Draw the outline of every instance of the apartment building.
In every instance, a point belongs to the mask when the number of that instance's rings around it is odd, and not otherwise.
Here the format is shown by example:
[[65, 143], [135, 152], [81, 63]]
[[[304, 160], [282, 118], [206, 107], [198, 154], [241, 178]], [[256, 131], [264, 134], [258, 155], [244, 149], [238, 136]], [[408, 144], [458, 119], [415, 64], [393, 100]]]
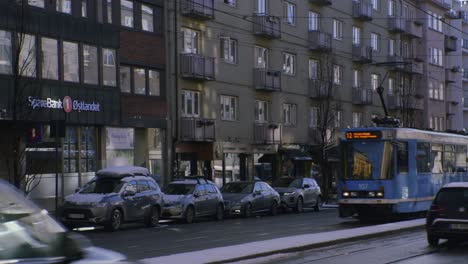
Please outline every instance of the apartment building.
[[[464, 57], [468, 54], [468, 37], [466, 34], [462, 34], [461, 43], [461, 48], [463, 56], [462, 57], [462, 78], [463, 100], [462, 108], [463, 110], [463, 127], [465, 131], [468, 131], [468, 59]], [[468, 2], [462, 1], [460, 6], [462, 22], [462, 31], [467, 33], [468, 27]]]
[[180, 0], [168, 5], [169, 46], [177, 48], [168, 54], [171, 72], [168, 80], [174, 87], [172, 96], [176, 103], [173, 109], [175, 150], [178, 172], [183, 175], [210, 174], [219, 185], [229, 181], [251, 179], [255, 176], [268, 180], [283, 176], [309, 176], [324, 145], [333, 145], [333, 135], [339, 128], [373, 126], [372, 117], [384, 113], [377, 87], [383, 87], [383, 97], [389, 114], [400, 118], [405, 126], [438, 130], [452, 129], [459, 130], [463, 127], [461, 76], [459, 69], [463, 53], [458, 45], [463, 21], [459, 15], [457, 2], [442, 0], [413, 1], [397, 0], [355, 0], [351, 1], [325, 0], [255, 0], [251, 1], [227, 0]]

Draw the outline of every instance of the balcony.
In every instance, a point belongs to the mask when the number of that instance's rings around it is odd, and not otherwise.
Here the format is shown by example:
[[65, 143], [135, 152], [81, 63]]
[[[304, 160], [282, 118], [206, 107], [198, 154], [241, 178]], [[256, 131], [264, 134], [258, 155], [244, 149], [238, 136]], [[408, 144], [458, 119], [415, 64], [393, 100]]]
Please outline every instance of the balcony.
[[254, 126], [254, 143], [257, 144], [280, 144], [282, 139], [282, 126], [278, 124], [264, 123], [255, 123]]
[[320, 6], [328, 6], [332, 5], [332, 1], [330, 0], [309, 0], [309, 3], [314, 4]]
[[353, 45], [352, 52], [352, 58], [354, 62], [361, 63], [372, 63], [372, 48], [370, 47]]
[[371, 4], [372, 3], [362, 0], [359, 1], [353, 1], [353, 18], [363, 21], [372, 21], [372, 12], [373, 8]]
[[425, 2], [432, 3], [443, 9], [447, 10], [447, 11], [451, 9], [451, 0], [421, 0], [418, 2]]
[[213, 19], [214, 17], [214, 3], [213, 5], [214, 0], [182, 0], [181, 3], [181, 12], [183, 15], [192, 17], [198, 19]]
[[393, 33], [401, 33], [405, 31], [406, 29], [406, 20], [398, 17], [390, 17], [388, 20], [388, 30]]
[[280, 19], [277, 17], [271, 16], [264, 14], [254, 14], [253, 17], [253, 34], [260, 36], [266, 37], [267, 38], [274, 39], [281, 38], [281, 26]]
[[180, 123], [181, 121], [181, 127], [180, 131], [181, 133], [181, 140], [184, 141], [212, 142], [215, 141], [215, 120], [213, 119], [182, 117]]
[[457, 111], [457, 105], [450, 102], [446, 102], [446, 115], [455, 115]]
[[394, 64], [394, 65], [389, 66], [391, 71], [400, 71], [404, 70], [404, 66], [405, 66], [403, 57], [402, 56], [394, 55], [389, 55], [387, 58], [387, 62]]
[[329, 98], [330, 99], [334, 98], [335, 94], [336, 90], [335, 92], [334, 86], [331, 82], [320, 80], [314, 79], [310, 79], [309, 82], [309, 97], [315, 99], [325, 99]]
[[309, 31], [308, 39], [309, 41], [309, 50], [314, 51], [330, 52], [332, 48], [331, 41], [331, 34], [326, 33], [319, 31]]
[[352, 90], [352, 103], [358, 105], [371, 105], [373, 102], [373, 93], [372, 89], [367, 89], [360, 87], [353, 87]]
[[415, 23], [415, 21], [407, 20], [406, 22], [406, 26], [405, 33], [408, 37], [417, 38], [422, 38], [423, 34], [422, 26], [419, 24]]
[[446, 11], [444, 15], [445, 15], [446, 18], [451, 19], [460, 19], [461, 17], [460, 18], [460, 13], [455, 10], [451, 9], [447, 11]]
[[254, 86], [256, 90], [271, 91], [269, 92], [277, 91], [281, 91], [281, 72], [279, 71], [275, 71], [267, 69], [255, 68], [254, 71]]
[[214, 65], [214, 58], [209, 57], [205, 57], [198, 54], [181, 54], [180, 61], [181, 72], [181, 76], [184, 78], [196, 79], [201, 80], [215, 80]]
[[460, 75], [459, 69], [455, 67], [451, 69], [445, 69], [445, 82], [448, 83], [453, 83], [457, 82]]
[[446, 88], [447, 90], [446, 101], [451, 103], [456, 104], [460, 103], [461, 97], [462, 95], [460, 90], [457, 94], [457, 89], [454, 87], [450, 85]]
[[445, 35], [445, 51], [448, 52], [452, 52], [457, 50], [457, 38], [455, 36], [451, 36]]
[[404, 71], [411, 74], [415, 74], [422, 75], [423, 73], [423, 66], [422, 62], [418, 62], [411, 59], [405, 59], [406, 64], [404, 66]]

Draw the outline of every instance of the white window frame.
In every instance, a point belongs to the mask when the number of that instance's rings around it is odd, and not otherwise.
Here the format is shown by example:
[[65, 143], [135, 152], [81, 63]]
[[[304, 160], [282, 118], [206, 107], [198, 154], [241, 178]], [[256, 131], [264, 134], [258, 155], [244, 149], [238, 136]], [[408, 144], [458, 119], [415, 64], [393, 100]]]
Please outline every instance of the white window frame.
[[[122, 26], [132, 28], [134, 28], [134, 21], [135, 17], [134, 10], [135, 5], [134, 1], [130, 0], [120, 0], [121, 27]], [[123, 7], [128, 7], [131, 11], [131, 16], [123, 16]]]
[[388, 80], [388, 94], [390, 95], [394, 95], [396, 94], [395, 87], [395, 79], [391, 77], [389, 77]]
[[256, 13], [259, 14], [266, 14], [267, 10], [267, 5], [266, 7], [267, 3], [266, 4], [267, 0], [256, 0]]
[[309, 128], [318, 128], [319, 120], [319, 107], [318, 107], [312, 106], [314, 107], [310, 107], [310, 113]]
[[309, 61], [309, 79], [313, 80], [318, 79], [319, 67], [319, 61], [315, 59], [310, 58]]
[[374, 91], [376, 91], [379, 85], [380, 80], [380, 76], [378, 74], [372, 73], [371, 76], [371, 89]]
[[362, 113], [360, 112], [353, 112], [352, 115], [352, 127], [354, 128], [361, 127], [362, 125]]
[[438, 48], [430, 47], [429, 50], [430, 57], [429, 62], [432, 64], [439, 66], [443, 66], [443, 50]]
[[333, 21], [333, 38], [336, 40], [343, 40], [343, 22], [339, 20], [335, 19]]
[[388, 41], [388, 55], [392, 56], [396, 55], [396, 40], [394, 39], [389, 38]]
[[334, 127], [337, 128], [341, 128], [343, 125], [343, 111], [339, 110], [334, 112]]
[[308, 14], [308, 30], [311, 31], [318, 31], [320, 28], [319, 21], [320, 23], [319, 16], [320, 16], [319, 13], [313, 11], [309, 11]]
[[296, 5], [287, 1], [284, 2], [285, 18], [285, 23], [289, 25], [294, 26], [296, 23]]
[[182, 47], [183, 53], [192, 54], [199, 54], [199, 45], [200, 31], [184, 27], [181, 31], [182, 31], [183, 35]]
[[[181, 98], [182, 100], [181, 115], [183, 117], [199, 117], [200, 115], [200, 92], [196, 91], [188, 90], [182, 90], [182, 94]], [[187, 112], [189, 103], [192, 113]]]
[[269, 120], [269, 101], [257, 100], [255, 102], [255, 109], [254, 114], [255, 122], [258, 123], [267, 123]]
[[238, 50], [237, 40], [233, 39], [229, 37], [220, 37], [220, 43], [221, 59], [225, 62], [233, 64], [237, 64]]
[[265, 69], [268, 68], [268, 53], [269, 53], [267, 48], [260, 46], [254, 46], [254, 64], [255, 68]]
[[396, 17], [397, 8], [395, 0], [388, 0], [388, 16], [391, 17]]
[[72, 13], [72, 0], [56, 0], [56, 11], [61, 13], [70, 14]]
[[333, 83], [337, 85], [342, 85], [343, 81], [343, 67], [340, 65], [334, 64], [333, 67]]
[[357, 69], [353, 69], [353, 87], [361, 87], [362, 85], [362, 70]]
[[234, 96], [223, 95], [220, 95], [221, 115], [221, 120], [230, 121], [237, 121], [238, 98]]
[[380, 0], [371, 0], [371, 3], [373, 10], [379, 11], [380, 9]]
[[295, 75], [295, 71], [296, 55], [291, 53], [285, 52], [283, 54], [283, 73], [287, 75]]
[[353, 36], [352, 37], [352, 44], [357, 46], [361, 45], [361, 33], [362, 31], [360, 27], [354, 26], [353, 25], [352, 32]]
[[295, 104], [286, 103], [284, 104], [283, 105], [283, 124], [287, 126], [292, 126], [296, 125], [297, 117], [297, 105]]
[[371, 46], [374, 51], [379, 51], [380, 49], [380, 34], [373, 32], [371, 34]]

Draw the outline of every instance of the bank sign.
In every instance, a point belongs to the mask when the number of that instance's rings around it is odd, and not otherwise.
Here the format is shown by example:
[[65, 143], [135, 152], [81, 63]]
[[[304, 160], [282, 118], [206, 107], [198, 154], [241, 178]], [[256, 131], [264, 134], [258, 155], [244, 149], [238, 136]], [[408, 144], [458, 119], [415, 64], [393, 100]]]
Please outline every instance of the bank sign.
[[33, 96], [29, 96], [28, 101], [32, 109], [60, 109], [69, 114], [72, 111], [76, 111], [81, 112], [79, 111], [94, 112], [101, 112], [101, 106], [99, 102], [86, 102], [82, 100], [72, 100], [69, 96], [65, 96], [62, 100], [49, 98], [44, 99], [34, 98]]

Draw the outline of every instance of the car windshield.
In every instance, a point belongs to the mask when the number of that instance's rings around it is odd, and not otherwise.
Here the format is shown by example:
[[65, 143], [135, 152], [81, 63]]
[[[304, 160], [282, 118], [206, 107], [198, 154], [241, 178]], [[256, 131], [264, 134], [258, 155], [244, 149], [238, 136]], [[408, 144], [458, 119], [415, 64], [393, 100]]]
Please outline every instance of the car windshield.
[[246, 193], [251, 193], [253, 189], [253, 183], [250, 183], [239, 182], [235, 183], [229, 183], [223, 186], [221, 190], [222, 193], [243, 193], [248, 194]]
[[80, 193], [85, 194], [97, 193], [99, 194], [118, 193], [120, 190], [123, 184], [120, 179], [108, 178], [99, 178], [97, 179], [92, 181], [86, 184], [80, 192]]
[[442, 189], [441, 189], [438, 195], [437, 195], [435, 203], [441, 206], [445, 207], [449, 207], [449, 208], [465, 206], [468, 204], [468, 189], [466, 188], [444, 188]]
[[0, 260], [31, 259], [40, 260], [36, 262], [46, 263], [49, 258], [58, 257], [64, 257], [63, 262], [66, 262], [65, 258], [73, 257], [72, 258], [78, 257], [81, 253], [76, 244], [66, 235], [66, 230], [51, 218], [45, 210], [41, 210], [21, 194], [5, 183], [0, 182]]
[[387, 141], [362, 141], [348, 142], [343, 143], [344, 156], [343, 163], [344, 172], [343, 179], [391, 179], [392, 167], [393, 148], [391, 142]]
[[194, 184], [179, 184], [171, 183], [164, 189], [164, 193], [166, 194], [177, 195], [183, 195], [192, 194], [196, 185]]
[[301, 188], [302, 186], [302, 180], [301, 179], [287, 178], [281, 178], [274, 182], [273, 187], [288, 188]]

